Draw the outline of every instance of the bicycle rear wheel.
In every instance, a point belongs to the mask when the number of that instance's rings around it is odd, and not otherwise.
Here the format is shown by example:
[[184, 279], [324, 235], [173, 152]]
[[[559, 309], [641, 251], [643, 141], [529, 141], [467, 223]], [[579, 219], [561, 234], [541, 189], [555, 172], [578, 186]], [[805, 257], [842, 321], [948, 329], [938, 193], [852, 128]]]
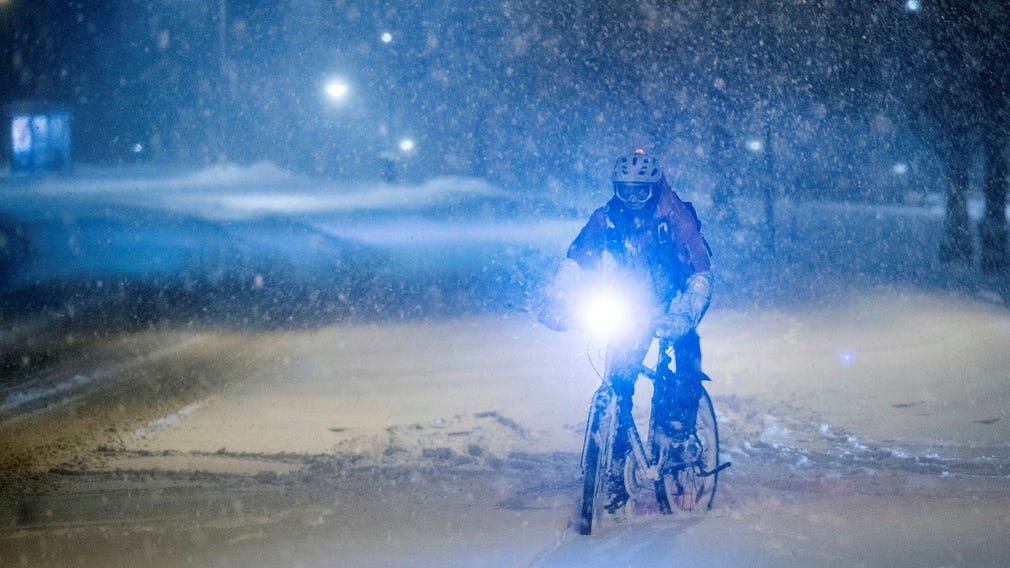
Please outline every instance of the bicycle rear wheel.
[[697, 415], [695, 433], [689, 438], [686, 444], [672, 444], [660, 449], [660, 476], [656, 483], [656, 496], [661, 512], [670, 514], [675, 508], [684, 511], [710, 510], [717, 486], [719, 462], [719, 443], [716, 419], [711, 399], [702, 386]]
[[616, 397], [611, 387], [600, 387], [594, 396], [588, 420], [583, 453], [583, 489], [577, 522], [579, 535], [590, 535], [593, 525], [602, 515], [606, 495], [613, 440], [616, 426]]

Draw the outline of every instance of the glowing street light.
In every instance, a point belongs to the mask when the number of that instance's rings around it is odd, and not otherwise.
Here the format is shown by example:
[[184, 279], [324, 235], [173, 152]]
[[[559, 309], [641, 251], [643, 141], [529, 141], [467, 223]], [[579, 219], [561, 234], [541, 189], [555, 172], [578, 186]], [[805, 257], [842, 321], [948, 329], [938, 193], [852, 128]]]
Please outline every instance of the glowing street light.
[[381, 41], [384, 43], [391, 43], [393, 38], [392, 34], [389, 32], [383, 32], [380, 37]]
[[398, 146], [402, 153], [408, 154], [411, 153], [416, 149], [416, 145], [413, 139], [409, 138], [402, 138]]
[[349, 97], [351, 90], [350, 85], [346, 82], [344, 80], [335, 78], [327, 81], [324, 87], [324, 91], [328, 99], [333, 102], [338, 103], [345, 101]]

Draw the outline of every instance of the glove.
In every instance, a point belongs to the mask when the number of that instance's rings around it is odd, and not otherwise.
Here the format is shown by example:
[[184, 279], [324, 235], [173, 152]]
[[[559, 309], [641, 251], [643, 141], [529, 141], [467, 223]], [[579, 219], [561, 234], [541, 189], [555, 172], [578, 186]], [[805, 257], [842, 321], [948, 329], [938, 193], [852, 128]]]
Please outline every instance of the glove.
[[699, 324], [710, 304], [714, 277], [709, 270], [695, 274], [688, 278], [686, 289], [683, 293], [679, 294], [671, 301], [666, 314], [657, 325], [656, 335], [665, 338], [678, 339], [692, 330]]
[[582, 269], [574, 260], [566, 258], [559, 266], [551, 282], [544, 291], [544, 307], [541, 311], [538, 318], [539, 322], [552, 330], [562, 332], [572, 327], [568, 312], [569, 299], [580, 286], [582, 278]]
[[539, 315], [538, 320], [541, 324], [554, 331], [559, 332], [567, 331], [569, 327], [569, 323], [566, 317], [559, 315], [557, 311], [549, 307], [542, 310]]
[[656, 335], [661, 338], [676, 340], [682, 337], [692, 330], [696, 326], [692, 325], [687, 315], [683, 314], [666, 314], [658, 323], [656, 327]]
[[582, 269], [577, 262], [569, 258], [565, 258], [559, 265], [550, 283], [545, 289], [544, 294], [547, 300], [553, 302], [562, 303], [582, 286], [583, 273]]

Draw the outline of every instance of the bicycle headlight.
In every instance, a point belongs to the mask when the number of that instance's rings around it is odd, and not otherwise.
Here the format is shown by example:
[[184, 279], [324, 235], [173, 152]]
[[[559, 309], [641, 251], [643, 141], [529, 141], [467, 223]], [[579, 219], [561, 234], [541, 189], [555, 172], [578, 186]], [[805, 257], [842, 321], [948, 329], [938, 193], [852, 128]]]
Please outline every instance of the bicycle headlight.
[[608, 338], [613, 338], [627, 335], [633, 331], [633, 317], [631, 307], [627, 299], [612, 289], [592, 290], [586, 294], [580, 308], [580, 327], [589, 334]]

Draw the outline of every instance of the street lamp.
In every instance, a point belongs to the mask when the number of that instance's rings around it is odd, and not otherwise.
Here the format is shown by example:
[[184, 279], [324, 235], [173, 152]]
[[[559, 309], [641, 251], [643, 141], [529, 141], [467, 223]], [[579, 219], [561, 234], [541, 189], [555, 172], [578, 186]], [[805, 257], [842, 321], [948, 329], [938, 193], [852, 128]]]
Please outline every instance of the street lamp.
[[332, 102], [337, 103], [341, 103], [347, 100], [350, 95], [351, 91], [350, 85], [342, 79], [338, 78], [332, 78], [325, 83], [324, 88], [324, 92], [327, 98]]

